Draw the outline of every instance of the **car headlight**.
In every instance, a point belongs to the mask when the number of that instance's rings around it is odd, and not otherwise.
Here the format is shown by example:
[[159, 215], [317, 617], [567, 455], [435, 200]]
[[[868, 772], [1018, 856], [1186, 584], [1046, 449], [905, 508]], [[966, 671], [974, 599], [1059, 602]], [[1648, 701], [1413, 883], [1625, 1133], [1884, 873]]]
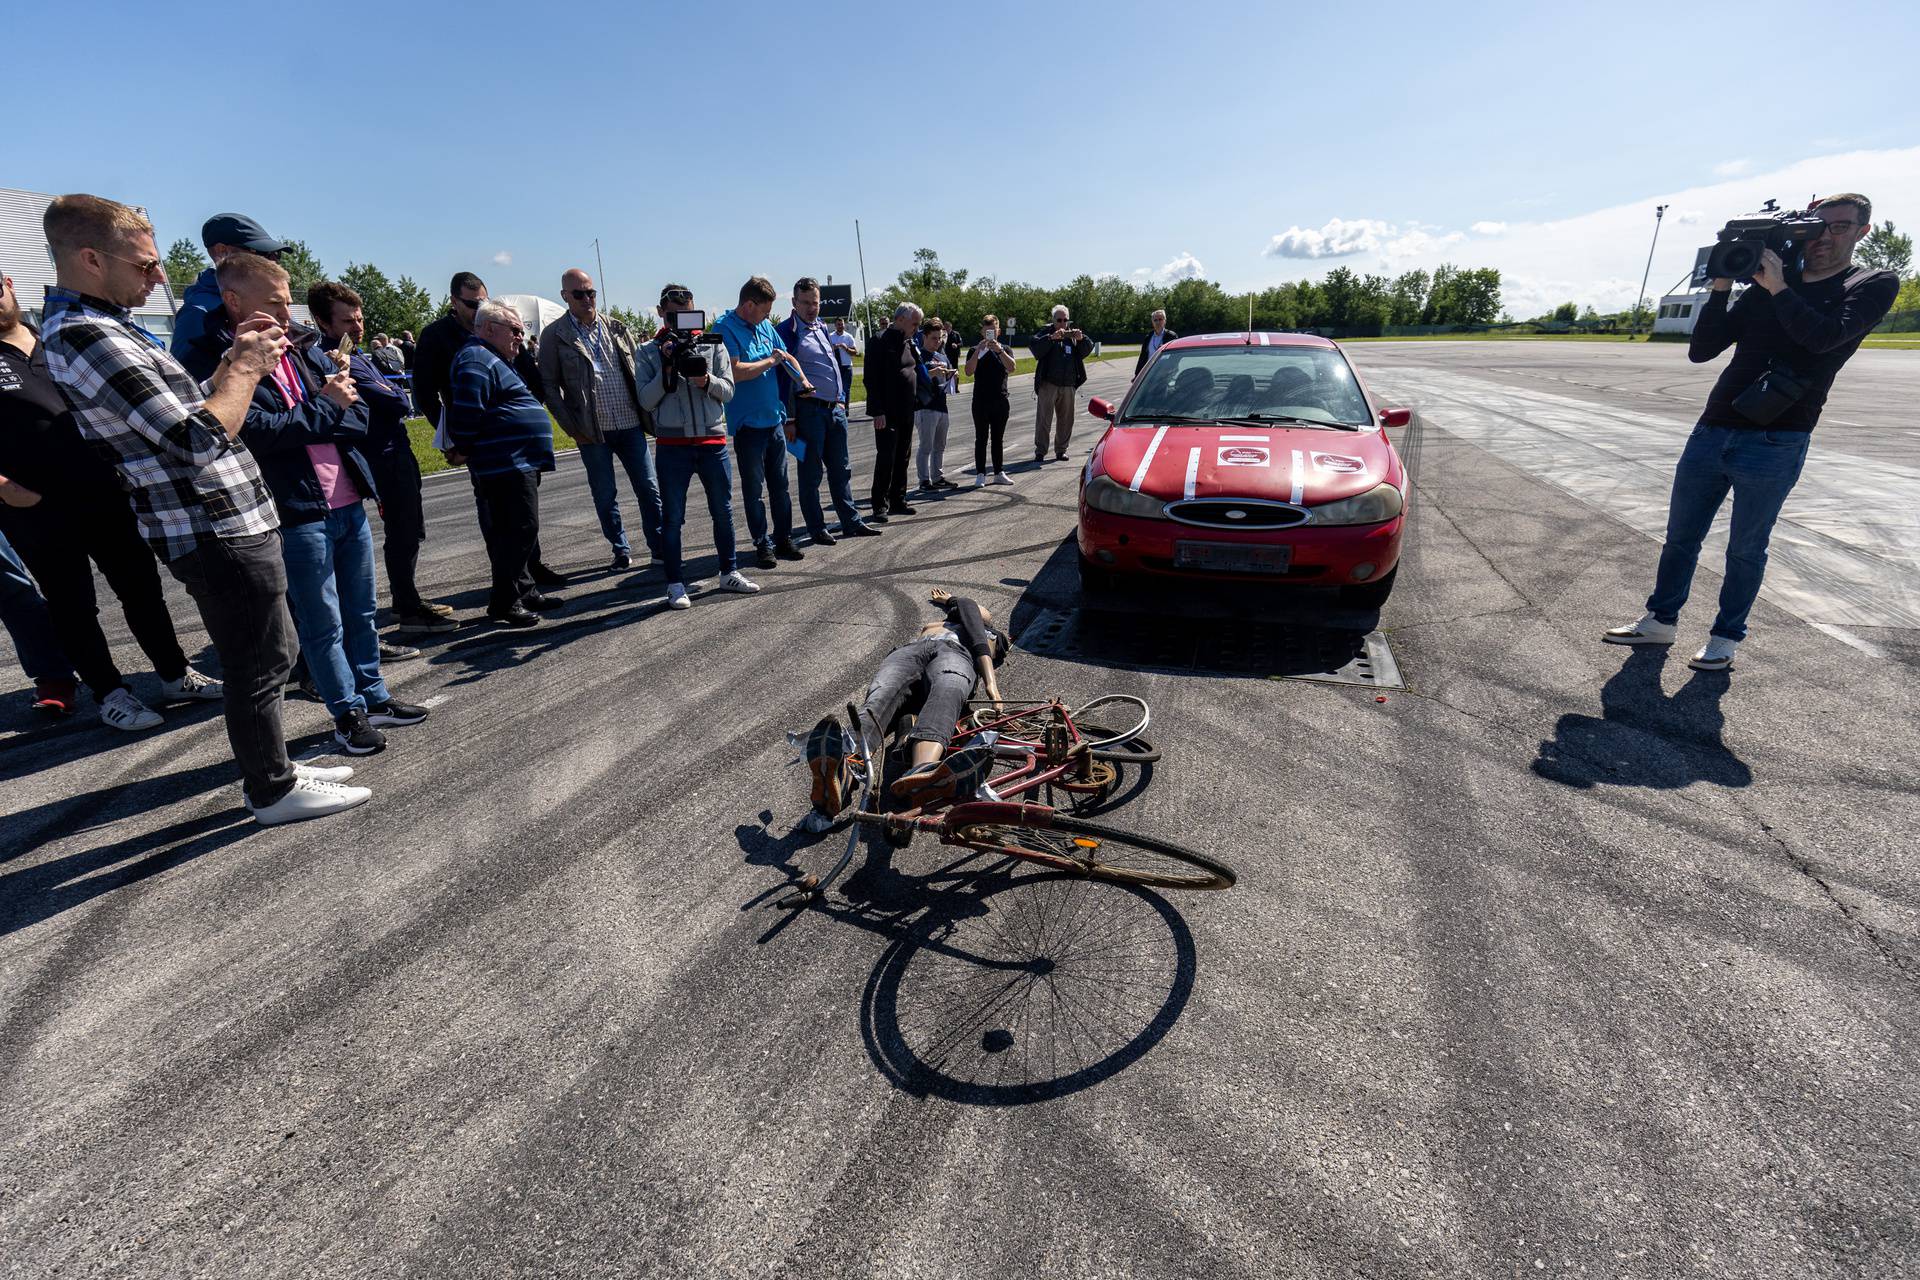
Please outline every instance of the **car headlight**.
[[1102, 512], [1138, 518], [1165, 519], [1164, 500], [1126, 488], [1107, 476], [1102, 474], [1087, 484], [1083, 495], [1087, 505]]
[[1399, 490], [1390, 484], [1383, 482], [1364, 494], [1311, 508], [1312, 523], [1320, 525], [1356, 525], [1381, 523], [1398, 517], [1404, 510], [1403, 496]]

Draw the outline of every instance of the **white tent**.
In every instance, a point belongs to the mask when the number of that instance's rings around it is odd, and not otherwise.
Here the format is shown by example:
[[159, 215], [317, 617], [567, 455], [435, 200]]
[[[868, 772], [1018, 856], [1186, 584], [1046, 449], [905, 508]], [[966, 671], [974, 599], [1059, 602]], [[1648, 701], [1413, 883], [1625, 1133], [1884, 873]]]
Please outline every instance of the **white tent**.
[[527, 329], [529, 338], [535, 338], [547, 326], [567, 314], [566, 309], [561, 303], [535, 295], [522, 294], [500, 295], [496, 300], [513, 306], [519, 313]]

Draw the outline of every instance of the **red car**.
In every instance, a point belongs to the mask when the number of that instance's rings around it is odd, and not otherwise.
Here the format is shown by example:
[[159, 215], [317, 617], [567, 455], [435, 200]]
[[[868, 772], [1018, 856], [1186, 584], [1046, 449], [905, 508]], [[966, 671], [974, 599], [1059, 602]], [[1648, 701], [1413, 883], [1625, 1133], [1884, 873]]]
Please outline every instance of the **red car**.
[[1113, 592], [1133, 575], [1338, 587], [1344, 603], [1376, 609], [1388, 599], [1397, 573], [1406, 504], [1406, 474], [1384, 429], [1408, 424], [1409, 410], [1378, 407], [1338, 346], [1325, 338], [1299, 334], [1245, 333], [1179, 338], [1162, 346], [1118, 406], [1094, 397], [1089, 412], [1110, 422], [1081, 476], [1078, 539], [1083, 587], [1092, 595]]

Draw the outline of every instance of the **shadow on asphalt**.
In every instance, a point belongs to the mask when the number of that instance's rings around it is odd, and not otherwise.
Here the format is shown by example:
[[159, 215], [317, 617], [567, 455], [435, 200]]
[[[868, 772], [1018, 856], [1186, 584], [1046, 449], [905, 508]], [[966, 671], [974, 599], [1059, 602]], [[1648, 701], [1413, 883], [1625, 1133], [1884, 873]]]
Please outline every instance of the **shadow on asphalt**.
[[1582, 790], [1604, 785], [1676, 790], [1700, 781], [1726, 787], [1746, 787], [1752, 782], [1752, 770], [1723, 743], [1724, 715], [1720, 705], [1731, 684], [1726, 672], [1697, 672], [1670, 698], [1661, 684], [1669, 654], [1665, 647], [1642, 647], [1631, 650], [1622, 666], [1601, 688], [1602, 715], [1565, 714], [1557, 721], [1553, 738], [1543, 742], [1531, 769], [1540, 777]]

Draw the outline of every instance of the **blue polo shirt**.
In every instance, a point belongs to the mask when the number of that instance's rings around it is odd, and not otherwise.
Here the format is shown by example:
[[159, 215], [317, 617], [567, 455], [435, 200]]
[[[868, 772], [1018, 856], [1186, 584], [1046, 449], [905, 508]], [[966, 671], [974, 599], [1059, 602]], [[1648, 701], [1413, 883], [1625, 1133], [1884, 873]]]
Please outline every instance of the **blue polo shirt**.
[[[769, 428], [783, 425], [787, 417], [775, 370], [769, 369], [759, 377], [747, 382], [736, 381], [734, 395], [725, 408], [729, 435], [743, 428]], [[733, 362], [762, 360], [786, 348], [769, 318], [750, 328], [732, 309], [719, 318], [713, 328], [722, 338]]]

